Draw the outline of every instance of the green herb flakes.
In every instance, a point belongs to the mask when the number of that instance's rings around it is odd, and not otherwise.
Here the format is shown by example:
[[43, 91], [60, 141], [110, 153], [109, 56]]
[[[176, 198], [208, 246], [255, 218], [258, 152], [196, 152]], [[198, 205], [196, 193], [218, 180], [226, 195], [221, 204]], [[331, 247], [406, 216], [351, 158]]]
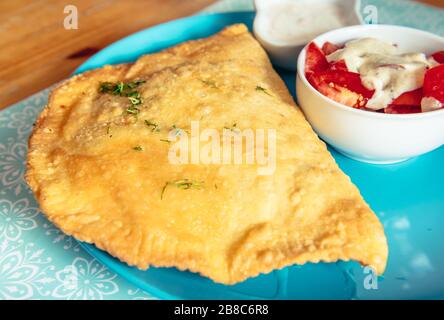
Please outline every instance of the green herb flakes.
[[151, 127], [151, 131], [159, 132], [160, 130], [158, 124], [155, 123], [148, 120], [144, 120], [145, 125], [149, 127], [150, 129]]
[[218, 87], [215, 81], [209, 80], [202, 80], [201, 78], [201, 82], [208, 86], [208, 87], [216, 89], [214, 88], [218, 88]]
[[186, 179], [182, 179], [180, 180], [170, 181], [166, 182], [162, 189], [161, 194], [161, 199], [163, 199], [164, 194], [168, 186], [174, 186], [178, 188], [179, 189], [185, 190], [192, 189], [201, 189], [203, 186], [203, 181], [198, 181]]
[[128, 114], [137, 115], [140, 111], [139, 109], [133, 106], [131, 106], [127, 108], [126, 111]]
[[120, 81], [116, 83], [108, 82], [104, 82], [100, 83], [99, 90], [100, 93], [106, 93], [114, 95], [123, 97], [127, 97], [131, 105], [126, 110], [128, 114], [137, 115], [140, 110], [136, 106], [142, 105], [143, 100], [139, 92], [133, 89], [146, 82], [143, 80], [136, 80], [136, 81], [125, 83]]
[[101, 82], [99, 88], [99, 92], [102, 93], [107, 93], [115, 95], [127, 97], [132, 96], [138, 91], [131, 90], [136, 88], [141, 84], [145, 83], [145, 80], [138, 80], [131, 82], [127, 83], [121, 82], [122, 81], [116, 83], [110, 82]]
[[258, 85], [257, 85], [255, 89], [257, 91], [263, 92], [263, 93], [267, 95], [272, 96], [272, 94], [268, 92], [268, 90]]

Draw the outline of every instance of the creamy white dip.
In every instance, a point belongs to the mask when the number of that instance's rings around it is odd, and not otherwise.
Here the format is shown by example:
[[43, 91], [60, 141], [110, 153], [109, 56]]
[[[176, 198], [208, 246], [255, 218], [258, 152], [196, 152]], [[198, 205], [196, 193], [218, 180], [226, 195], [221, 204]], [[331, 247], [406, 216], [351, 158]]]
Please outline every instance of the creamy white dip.
[[367, 102], [367, 108], [378, 110], [386, 107], [395, 99], [403, 93], [417, 89], [423, 86], [424, 77], [426, 70], [437, 64], [422, 53], [401, 53], [399, 49], [394, 45], [374, 38], [362, 38], [345, 43], [345, 47], [327, 56], [328, 61], [335, 61], [344, 60], [349, 70], [360, 74], [363, 85], [370, 90], [375, 90], [373, 97]]
[[281, 3], [277, 3], [266, 8], [267, 24], [264, 29], [267, 33], [266, 37], [275, 42], [295, 45], [300, 44], [304, 44], [310, 41], [317, 36], [330, 30], [342, 27], [348, 24], [348, 20], [344, 11], [343, 7], [336, 3], [330, 1], [318, 2], [299, 0], [301, 1], [289, 1]]

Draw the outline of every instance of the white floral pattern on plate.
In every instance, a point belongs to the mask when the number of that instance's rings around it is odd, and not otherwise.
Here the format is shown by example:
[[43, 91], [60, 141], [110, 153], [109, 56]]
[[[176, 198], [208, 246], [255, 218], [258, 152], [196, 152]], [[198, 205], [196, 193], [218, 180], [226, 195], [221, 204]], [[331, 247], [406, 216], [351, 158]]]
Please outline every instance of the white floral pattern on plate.
[[89, 261], [79, 257], [74, 259], [73, 263], [62, 270], [56, 272], [56, 278], [61, 284], [54, 289], [52, 296], [56, 298], [69, 299], [95, 300], [102, 299], [106, 295], [111, 295], [118, 292], [118, 286], [114, 280], [117, 276], [110, 271], [96, 260], [94, 259]]
[[63, 245], [63, 249], [68, 250], [72, 250], [75, 252], [79, 252], [81, 248], [79, 243], [72, 237], [67, 235], [51, 223], [49, 222], [45, 222], [42, 227], [46, 229], [45, 234], [53, 239], [52, 242], [54, 244], [58, 243], [62, 243]]
[[38, 209], [36, 208], [29, 207], [29, 203], [28, 199], [24, 198], [17, 201], [13, 203], [8, 200], [0, 200], [0, 237], [5, 239], [14, 241], [19, 239], [23, 231], [31, 230], [37, 227], [37, 223], [33, 218], [39, 213]]
[[28, 104], [20, 111], [15, 113], [11, 113], [6, 125], [7, 128], [17, 129], [17, 135], [20, 136], [28, 134], [31, 132], [34, 122], [39, 112], [32, 104]]
[[51, 265], [51, 258], [43, 256], [45, 250], [41, 248], [37, 248], [34, 243], [29, 243], [25, 244], [23, 240], [16, 242], [11, 242], [4, 238], [0, 245], [0, 298], [5, 299], [26, 299], [35, 297], [37, 293], [42, 297], [48, 296], [51, 292], [45, 286], [55, 280], [47, 274], [55, 269], [55, 266]]
[[0, 180], [4, 188], [9, 189], [13, 189], [15, 194], [18, 195], [24, 188], [26, 189], [23, 178], [24, 170], [24, 161], [26, 153], [27, 148], [25, 143], [20, 141], [18, 142], [14, 141], [11, 137], [4, 143], [0, 143]]

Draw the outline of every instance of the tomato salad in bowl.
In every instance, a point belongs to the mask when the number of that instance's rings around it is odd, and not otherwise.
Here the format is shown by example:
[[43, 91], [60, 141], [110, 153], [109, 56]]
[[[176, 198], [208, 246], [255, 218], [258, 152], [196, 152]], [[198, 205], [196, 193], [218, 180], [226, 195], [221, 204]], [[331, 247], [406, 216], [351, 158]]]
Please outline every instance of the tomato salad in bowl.
[[400, 162], [424, 154], [444, 145], [444, 63], [444, 38], [431, 33], [411, 28], [391, 25], [360, 25], [336, 29], [316, 37], [303, 49], [298, 57], [296, 87], [298, 103], [313, 128], [322, 139], [344, 155], [359, 161], [378, 164], [388, 164]]
[[312, 86], [321, 93], [331, 99], [348, 106], [359, 109], [392, 114], [406, 114], [433, 111], [444, 107], [444, 51], [439, 51], [428, 56], [423, 53], [399, 53], [396, 45], [374, 38], [362, 38], [349, 41], [343, 45], [339, 45], [326, 41], [320, 49], [313, 41], [307, 47], [305, 67], [305, 76]]

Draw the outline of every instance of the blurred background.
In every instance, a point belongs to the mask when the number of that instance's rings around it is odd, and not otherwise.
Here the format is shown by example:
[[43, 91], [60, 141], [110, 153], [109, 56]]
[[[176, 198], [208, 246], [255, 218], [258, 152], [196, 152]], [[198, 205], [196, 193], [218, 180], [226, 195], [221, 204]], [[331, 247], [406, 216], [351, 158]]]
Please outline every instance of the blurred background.
[[[115, 41], [139, 30], [167, 21], [191, 15], [219, 1], [212, 0], [52, 0], [0, 0], [0, 110], [67, 77], [85, 60], [98, 51]], [[444, 8], [444, 0], [416, 0], [434, 6]], [[78, 22], [77, 27], [69, 17], [73, 13], [71, 5], [76, 8], [78, 16]], [[241, 2], [251, 2], [251, 0], [237, 0]]]

